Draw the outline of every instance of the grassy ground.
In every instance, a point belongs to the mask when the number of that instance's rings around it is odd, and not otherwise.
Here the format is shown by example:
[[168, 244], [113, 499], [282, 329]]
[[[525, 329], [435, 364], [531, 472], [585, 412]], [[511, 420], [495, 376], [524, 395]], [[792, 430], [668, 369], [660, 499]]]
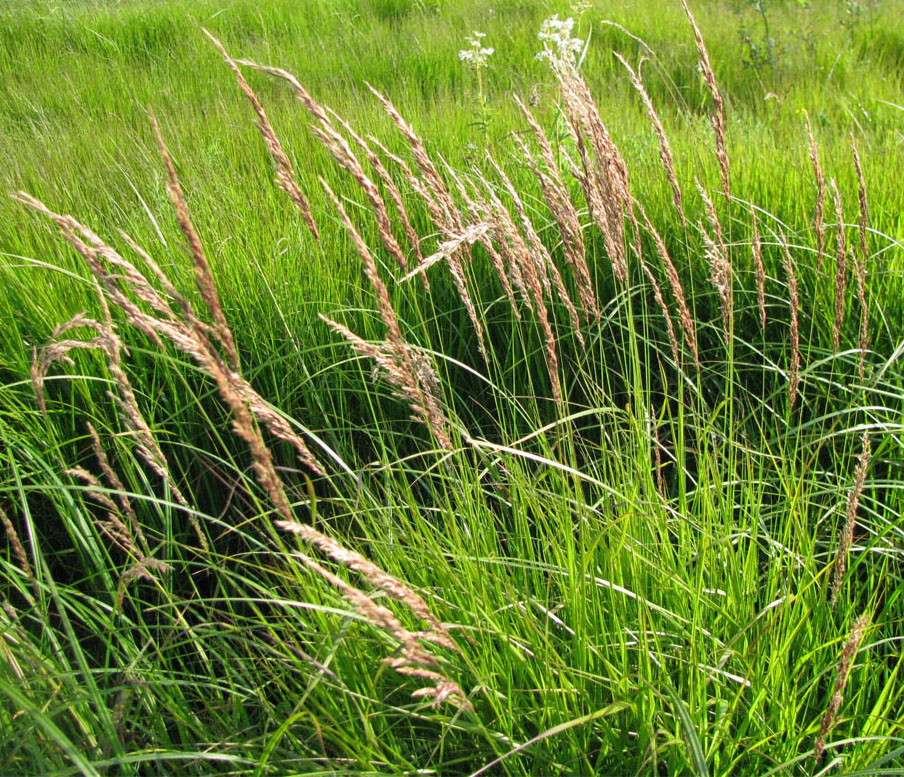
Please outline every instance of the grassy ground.
[[[309, 115], [283, 82], [245, 70], [291, 158], [323, 235], [318, 243], [273, 179], [273, 167], [234, 76], [200, 29], [210, 29], [234, 56], [287, 68], [323, 104], [410, 161], [410, 150], [364, 82], [388, 95], [451, 175], [468, 176], [489, 150], [505, 169], [576, 298], [557, 225], [513, 139], [532, 136], [511, 95], [528, 96], [564, 171], [577, 154], [563, 118], [560, 87], [547, 63], [535, 60], [543, 18], [573, 14], [567, 3], [469, 0], [0, 2], [0, 189], [31, 192], [58, 213], [69, 213], [128, 255], [119, 228], [136, 240], [207, 317], [187, 259], [148, 114], [153, 110], [172, 155], [250, 386], [281, 412], [323, 465], [323, 476], [296, 462], [289, 446], [266, 434], [294, 517], [353, 548], [422, 595], [459, 647], [434, 647], [438, 669], [467, 695], [466, 705], [411, 697], [426, 679], [400, 675], [382, 659], [404, 656], [406, 631], [385, 627], [340, 581], [359, 586], [414, 631], [419, 620], [383, 588], [272, 527], [282, 511], [248, 446], [230, 431], [243, 412], [224, 399], [208, 369], [174, 346], [158, 347], [113, 306], [127, 376], [167, 463], [164, 478], [143, 457], [128, 411], [109, 398], [119, 376], [110, 355], [79, 348], [48, 372], [42, 413], [30, 374], [34, 351], [78, 312], [104, 317], [87, 265], [46, 220], [10, 197], [0, 200], [0, 497], [6, 540], [0, 551], [1, 772], [36, 774], [570, 774], [898, 774], [903, 767], [902, 597], [902, 239], [904, 235], [904, 39], [901, 0], [805, 3], [693, 3], [725, 99], [733, 200], [722, 198], [710, 119], [714, 106], [680, 2], [596, 2], [580, 15], [574, 33], [590, 41], [581, 70], [630, 172], [630, 183], [678, 267], [696, 329], [700, 369], [683, 343], [677, 361], [648, 277], [631, 251], [627, 283], [614, 279], [606, 245], [572, 176], [565, 183], [580, 216], [601, 319], [573, 327], [561, 297], [548, 295], [564, 401], [556, 403], [544, 330], [526, 303], [511, 309], [482, 247], [464, 267], [488, 350], [487, 359], [445, 264], [429, 269], [430, 293], [393, 264], [361, 191], [312, 134]], [[387, 339], [386, 312], [318, 176], [335, 190], [375, 255], [406, 341], [435, 370], [452, 450], [414, 419], [404, 396], [317, 317], [327, 313], [373, 343]], [[733, 266], [731, 327], [726, 338], [703, 233], [714, 233], [694, 177], [713, 197]], [[671, 142], [688, 224], [673, 207], [654, 132], [615, 50], [637, 63]], [[824, 257], [812, 222], [818, 192], [808, 157], [806, 115], [827, 177], [837, 181], [846, 227], [840, 231], [829, 193]], [[446, 239], [415, 192], [397, 178], [425, 255]], [[641, 246], [682, 340], [677, 307], [651, 231], [642, 228]], [[840, 344], [833, 345], [839, 236], [850, 245]], [[473, 29], [495, 50], [480, 78], [457, 58]], [[750, 205], [762, 232], [767, 325], [760, 327]], [[869, 229], [862, 230], [851, 135], [862, 154]], [[842, 696], [820, 761], [812, 753], [838, 689]], [[863, 349], [856, 262], [864, 262], [868, 341]], [[794, 329], [800, 341], [800, 388], [791, 396]], [[332, 586], [301, 554], [316, 556], [337, 578]], [[73, 467], [99, 474], [94, 486]], [[106, 454], [91, 444], [90, 421]]]

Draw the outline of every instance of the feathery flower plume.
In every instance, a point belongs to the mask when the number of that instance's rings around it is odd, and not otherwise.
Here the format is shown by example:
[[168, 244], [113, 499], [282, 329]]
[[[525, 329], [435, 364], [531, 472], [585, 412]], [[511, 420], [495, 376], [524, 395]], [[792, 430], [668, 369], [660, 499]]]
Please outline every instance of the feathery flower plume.
[[835, 725], [838, 713], [843, 702], [843, 696], [854, 660], [857, 654], [861, 640], [869, 622], [869, 613], [864, 613], [858, 618], [853, 627], [850, 635], [843, 648], [837, 671], [833, 694], [828, 707], [823, 717], [814, 747], [814, 758], [818, 763], [824, 754], [826, 743], [826, 737]]
[[667, 332], [674, 362], [677, 368], [680, 364], [680, 356], [679, 347], [672, 319], [667, 305], [664, 299], [659, 285], [655, 277], [646, 262], [640, 260], [641, 266], [652, 287], [654, 298], [662, 313], [666, 324]]
[[551, 275], [553, 284], [569, 315], [573, 330], [582, 345], [584, 341], [580, 328], [580, 320], [576, 309], [565, 288], [561, 275], [545, 245], [540, 238], [536, 231], [524, 205], [523, 201], [509, 178], [491, 155], [487, 151], [487, 158], [493, 168], [496, 172], [513, 202], [522, 227], [536, 269], [547, 290], [550, 290], [548, 279]]
[[640, 96], [652, 124], [659, 143], [660, 159], [673, 193], [673, 203], [683, 222], [686, 226], [686, 217], [684, 213], [682, 191], [676, 176], [673, 157], [667, 135], [661, 120], [643, 83], [639, 70], [635, 71], [619, 52], [615, 52], [616, 57], [628, 71], [633, 86]]
[[687, 0], [681, 0], [682, 6], [693, 29], [696, 44], [701, 62], [701, 67], [704, 80], [712, 96], [713, 102], [716, 110], [712, 119], [716, 142], [716, 154], [720, 169], [723, 191], [726, 199], [730, 201], [730, 188], [729, 159], [726, 147], [725, 116], [724, 102], [718, 86], [707, 49], [697, 22], [688, 5]]
[[733, 316], [732, 267], [719, 245], [713, 240], [705, 229], [700, 224], [700, 229], [703, 236], [705, 248], [705, 254], [710, 270], [709, 279], [719, 295], [724, 338], [726, 346], [730, 348]]
[[487, 227], [486, 231], [479, 231], [477, 239], [485, 250], [496, 273], [499, 278], [513, 314], [517, 320], [521, 320], [520, 314], [501, 250], [494, 241], [494, 236], [498, 237], [499, 230], [496, 217], [491, 206], [476, 190], [475, 185], [471, 182], [470, 188], [466, 186], [464, 181], [451, 167], [447, 166], [447, 171], [453, 180], [466, 207], [470, 219], [477, 225], [483, 225]]
[[276, 135], [262, 106], [233, 59], [228, 54], [220, 41], [207, 30], [202, 28], [203, 32], [212, 42], [236, 76], [240, 88], [252, 105], [259, 119], [259, 130], [277, 170], [276, 182], [278, 187], [285, 191], [300, 213], [315, 237], [319, 242], [320, 234], [308, 201], [298, 185], [292, 164]]
[[[249, 446], [255, 477], [274, 505], [282, 521], [280, 527], [298, 534], [333, 560], [350, 568], [372, 585], [408, 607], [431, 626], [427, 632], [411, 633], [412, 637], [455, 648], [447, 628], [439, 622], [418, 594], [359, 554], [346, 548], [313, 527], [297, 523], [283, 483], [277, 471], [270, 451], [255, 420], [260, 420], [277, 438], [292, 443], [301, 460], [313, 471], [323, 475], [320, 465], [285, 420], [264, 401], [238, 372], [230, 370], [206, 336], [206, 331], [177, 316], [138, 270], [71, 217], [53, 213], [39, 201], [19, 192], [18, 199], [56, 222], [66, 238], [84, 258], [110, 299], [123, 309], [132, 324], [162, 344], [163, 337], [195, 360], [215, 382], [221, 396], [231, 411], [233, 431]], [[92, 474], [82, 469], [73, 469], [70, 474], [86, 482], [93, 497], [107, 509], [110, 517], [103, 527], [114, 540], [128, 548], [129, 530], [117, 514], [119, 509]], [[429, 689], [418, 694], [465, 704], [464, 695], [457, 692], [448, 679], [437, 672], [434, 692]], [[374, 612], [363, 603], [364, 594], [344, 583], [339, 589], [368, 619]], [[126, 581], [143, 577], [156, 567], [153, 559], [139, 559], [139, 567], [130, 572]], [[126, 288], [152, 308], [154, 315], [137, 306], [125, 292]], [[315, 572], [326, 571], [314, 561], [309, 565]], [[335, 581], [328, 574], [322, 576], [335, 585]], [[108, 264], [116, 268], [117, 273], [112, 272]], [[424, 372], [423, 364], [416, 368]]]
[[385, 110], [409, 145], [416, 165], [426, 183], [426, 187], [439, 205], [443, 214], [444, 230], [448, 232], [460, 232], [462, 228], [461, 216], [446, 184], [428, 153], [424, 143], [411, 126], [401, 115], [390, 100], [385, 97], [371, 85], [366, 85], [380, 102]]
[[758, 305], [760, 316], [761, 327], [765, 332], [766, 324], [765, 287], [766, 274], [762, 253], [762, 247], [761, 236], [759, 230], [758, 221], [755, 207], [751, 205], [751, 216], [753, 233], [752, 242], [752, 252], [755, 269]]
[[407, 266], [407, 261], [393, 234], [387, 208], [378, 187], [367, 174], [346, 140], [336, 128], [331, 119], [328, 110], [319, 104], [292, 74], [283, 69], [264, 66], [245, 60], [234, 60], [235, 63], [247, 66], [286, 81], [302, 103], [314, 117], [316, 121], [312, 128], [312, 132], [324, 145], [339, 165], [351, 175], [370, 203], [376, 220], [380, 237], [390, 254], [404, 270]]
[[854, 484], [848, 498], [845, 520], [836, 555], [831, 594], [831, 605], [835, 604], [843, 582], [847, 566], [847, 558], [853, 540], [860, 500], [865, 482], [870, 460], [871, 450], [868, 433], [864, 431], [861, 441], [861, 452], [855, 472]]
[[721, 255], [728, 261], [730, 261], [727, 247], [724, 237], [724, 232], [713, 202], [700, 182], [699, 179], [695, 178], [695, 185], [704, 203], [707, 219], [715, 235]]
[[642, 206], [635, 200], [635, 204], [639, 209], [647, 229], [653, 238], [655, 246], [665, 268], [667, 278], [678, 308], [678, 315], [685, 341], [690, 351], [696, 368], [700, 369], [699, 355], [697, 347], [694, 320], [687, 304], [683, 289], [678, 272], [669, 254], [666, 246], [661, 236], [655, 228]]
[[[808, 114], [806, 120], [809, 154], [817, 187], [817, 198], [814, 215], [814, 224], [817, 240], [817, 267], [821, 267], [825, 251], [825, 228], [824, 221], [826, 194], [826, 180], [820, 162], [817, 145], [814, 136]], [[836, 344], [836, 351], [839, 346]]]
[[[358, 135], [349, 124], [330, 108], [330, 112], [357, 145], [361, 148], [369, 162], [386, 188], [394, 204], [407, 239], [419, 262], [423, 260], [419, 238], [410, 221], [400, 190], [381, 159], [372, 149], [365, 139]], [[425, 285], [429, 292], [429, 286], [424, 275]]]
[[[96, 321], [81, 314], [55, 329], [48, 344], [35, 353], [31, 369], [31, 377], [41, 411], [46, 413], [43, 383], [50, 366], [57, 360], [72, 363], [67, 352], [77, 349], [99, 349], [106, 358], [108, 370], [114, 379], [118, 392], [106, 392], [120, 410], [121, 418], [133, 442], [135, 451], [149, 467], [168, 487], [174, 499], [183, 507], [188, 508], [188, 503], [173, 479], [168, 462], [140, 409], [129, 379], [122, 364], [123, 345], [115, 328], [106, 299], [96, 277], [95, 286], [104, 316], [102, 321]], [[209, 543], [194, 512], [187, 509], [187, 514], [202, 548], [208, 551]], [[92, 328], [97, 335], [89, 340], [60, 339], [64, 333], [81, 328]], [[193, 316], [190, 303], [173, 289], [171, 295]], [[95, 448], [100, 463], [104, 465], [105, 457], [96, 439]], [[111, 482], [118, 481], [113, 470], [107, 467], [104, 472]], [[137, 296], [147, 298], [152, 291], [149, 286], [147, 291]], [[161, 297], [156, 303], [161, 309], [165, 303]], [[137, 272], [133, 266], [131, 271], [126, 276], [134, 276]], [[149, 263], [150, 258], [141, 252]]]
[[486, 235], [490, 227], [489, 223], [478, 223], [468, 227], [461, 234], [439, 244], [435, 253], [423, 259], [416, 268], [400, 279], [399, 283], [407, 281], [416, 275], [423, 274], [428, 269], [453, 254], [458, 252], [464, 244], [473, 245]]
[[516, 95], [515, 100], [521, 109], [535, 135], [540, 151], [540, 158], [545, 169], [541, 168], [519, 136], [515, 137], [540, 184], [548, 207], [556, 220], [562, 238], [564, 254], [572, 269], [577, 285], [584, 315], [599, 321], [600, 314], [589, 268], [587, 264], [583, 232], [577, 212], [570, 198], [555, 161], [551, 145], [545, 132], [527, 108]]
[[448, 434], [448, 422], [440, 406], [438, 396], [438, 381], [431, 365], [405, 341], [386, 286], [378, 274], [376, 263], [362, 238], [353, 225], [341, 203], [325, 181], [321, 178], [321, 183], [336, 208], [344, 227], [351, 237], [376, 295], [381, 317], [388, 331], [387, 341], [382, 347], [368, 343], [340, 324], [321, 315], [320, 318], [347, 340], [357, 352], [374, 360], [389, 382], [396, 386], [400, 397], [409, 403], [414, 413], [414, 418], [427, 426], [444, 449], [452, 450], [453, 446]]
[[837, 241], [835, 287], [835, 312], [833, 330], [833, 343], [835, 351], [839, 351], [841, 330], [843, 325], [845, 312], [845, 298], [847, 278], [847, 269], [846, 264], [848, 252], [842, 200], [838, 187], [833, 178], [831, 182], [837, 225]]
[[528, 309], [535, 314], [543, 334], [546, 347], [546, 361], [554, 399], [558, 403], [564, 401], [558, 371], [558, 359], [555, 335], [552, 328], [546, 303], [546, 295], [549, 290], [549, 281], [545, 274], [541, 277], [534, 255], [521, 235], [510, 213], [481, 171], [474, 171], [484, 187], [496, 217], [497, 241], [505, 253], [512, 275], [513, 284], [517, 287]]
[[780, 229], [780, 239], [783, 250], [783, 264], [788, 281], [790, 314], [791, 358], [789, 385], [789, 393], [790, 407], [793, 411], [797, 399], [800, 377], [800, 346], [799, 315], [800, 305], [797, 274], [795, 266], [786, 237]]
[[857, 292], [861, 309], [860, 332], [860, 352], [859, 371], [861, 382], [865, 377], [865, 358], [869, 343], [869, 310], [866, 295], [866, 269], [868, 258], [868, 250], [867, 237], [869, 219], [867, 193], [859, 152], [852, 135], [851, 140], [854, 163], [858, 181], [858, 185], [860, 253], [855, 262], [855, 275], [858, 288]]
[[238, 372], [239, 366], [238, 353], [229, 327], [222, 309], [210, 266], [205, 256], [200, 238], [191, 221], [184, 195], [173, 164], [162, 138], [156, 119], [152, 114], [151, 121], [155, 137], [168, 174], [168, 192], [176, 210], [178, 220], [191, 252], [194, 275], [196, 286], [214, 321], [213, 333], [220, 343], [233, 370]]
[[8, 541], [25, 579], [31, 587], [36, 601], [40, 601], [40, 590], [26, 552], [19, 536], [13, 524], [1, 506], [0, 507], [0, 522], [2, 522]]
[[576, 69], [573, 58], [558, 54], [556, 49], [546, 46], [544, 52], [559, 83], [565, 113], [580, 156], [583, 169], [577, 176], [583, 188], [591, 216], [603, 235], [605, 245], [616, 279], [623, 284], [628, 280], [627, 256], [624, 231], [625, 212], [630, 206], [630, 191], [627, 166], [607, 127], [603, 122], [587, 84]]

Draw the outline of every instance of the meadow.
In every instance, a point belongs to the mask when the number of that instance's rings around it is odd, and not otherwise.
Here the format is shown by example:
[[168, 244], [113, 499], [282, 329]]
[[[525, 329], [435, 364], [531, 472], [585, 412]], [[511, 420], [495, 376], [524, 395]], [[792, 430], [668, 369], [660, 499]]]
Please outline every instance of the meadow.
[[0, 774], [61, 775], [896, 775], [904, 772], [904, 520], [904, 282], [904, 1], [565, 0], [0, 0], [0, 756]]

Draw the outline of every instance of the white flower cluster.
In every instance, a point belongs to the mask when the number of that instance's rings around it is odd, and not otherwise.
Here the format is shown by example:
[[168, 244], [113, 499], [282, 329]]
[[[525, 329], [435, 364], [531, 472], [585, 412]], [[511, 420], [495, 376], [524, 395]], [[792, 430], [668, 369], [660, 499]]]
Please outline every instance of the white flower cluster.
[[570, 17], [561, 21], [556, 14], [544, 20], [538, 37], [543, 44], [544, 50], [535, 57], [540, 60], [548, 59], [552, 62], [564, 62], [573, 65], [583, 46], [583, 40], [579, 38], [572, 38], [571, 34], [575, 24], [574, 19]]
[[471, 48], [459, 51], [459, 59], [470, 67], [477, 69], [488, 66], [488, 57], [494, 53], [494, 48], [487, 48], [482, 46], [481, 38], [487, 37], [485, 33], [474, 31], [472, 37], [467, 40]]

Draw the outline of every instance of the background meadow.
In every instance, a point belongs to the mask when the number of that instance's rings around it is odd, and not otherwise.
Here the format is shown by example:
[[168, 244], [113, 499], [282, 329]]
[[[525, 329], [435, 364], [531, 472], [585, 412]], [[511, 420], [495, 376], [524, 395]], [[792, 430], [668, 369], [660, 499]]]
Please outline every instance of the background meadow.
[[[714, 95], [681, 2], [398, 0], [36, 2], [0, 0], [0, 189], [31, 194], [57, 214], [70, 214], [151, 280], [146, 288], [107, 252], [91, 271], [91, 237], [10, 197], [0, 198], [0, 507], [4, 530], [0, 546], [0, 772], [35, 774], [898, 774], [904, 766], [902, 655], [902, 246], [904, 235], [904, 5], [898, 0], [692, 3], [724, 103], [732, 197], [726, 199], [713, 129]], [[274, 182], [274, 164], [235, 76], [202, 27], [235, 58], [283, 68], [381, 153], [418, 239], [412, 246], [390, 192], [339, 120], [332, 120], [377, 185], [408, 268], [400, 268], [365, 193], [311, 129], [325, 127], [282, 80], [240, 65], [291, 162], [321, 239]], [[603, 160], [586, 123], [571, 129], [568, 96], [577, 86], [538, 58], [541, 25], [549, 16], [574, 17], [582, 77], [618, 152]], [[541, 154], [517, 94], [549, 139], [553, 163], [577, 220], [594, 303], [588, 303], [563, 200], [552, 204], [517, 141]], [[611, 241], [588, 202], [575, 132], [616, 190], [622, 163], [629, 185]], [[643, 101], [615, 52], [637, 67], [671, 146], [680, 211]], [[189, 252], [149, 114], [155, 115], [204, 257]], [[414, 129], [441, 178], [432, 180], [367, 83], [387, 97]], [[475, 29], [493, 52], [480, 70], [459, 59]], [[531, 290], [524, 274], [555, 266], [564, 280]], [[417, 255], [450, 254], [416, 278]], [[363, 338], [352, 349], [321, 313]], [[123, 230], [161, 268], [162, 279], [118, 231]], [[501, 252], [509, 274], [496, 272], [491, 251]], [[623, 251], [625, 279], [611, 262]]]

